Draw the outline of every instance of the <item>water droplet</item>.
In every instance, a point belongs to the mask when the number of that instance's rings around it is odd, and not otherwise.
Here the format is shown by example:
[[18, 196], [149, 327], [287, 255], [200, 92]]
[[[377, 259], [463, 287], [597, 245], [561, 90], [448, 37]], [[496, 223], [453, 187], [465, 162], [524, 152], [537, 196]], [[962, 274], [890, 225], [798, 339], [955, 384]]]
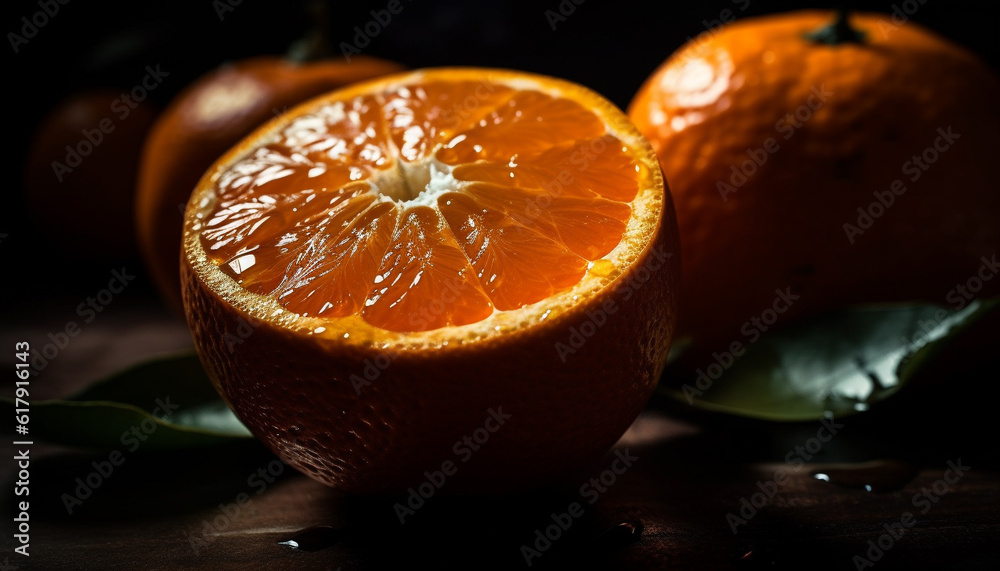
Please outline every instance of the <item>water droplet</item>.
[[614, 271], [615, 267], [614, 263], [606, 259], [602, 259], [590, 263], [588, 270], [595, 275], [603, 277], [607, 277]]
[[850, 464], [834, 464], [815, 469], [811, 474], [814, 479], [827, 482], [835, 485], [878, 493], [894, 491], [901, 489], [913, 479], [919, 471], [917, 466], [906, 461], [894, 460], [879, 460], [869, 462]]

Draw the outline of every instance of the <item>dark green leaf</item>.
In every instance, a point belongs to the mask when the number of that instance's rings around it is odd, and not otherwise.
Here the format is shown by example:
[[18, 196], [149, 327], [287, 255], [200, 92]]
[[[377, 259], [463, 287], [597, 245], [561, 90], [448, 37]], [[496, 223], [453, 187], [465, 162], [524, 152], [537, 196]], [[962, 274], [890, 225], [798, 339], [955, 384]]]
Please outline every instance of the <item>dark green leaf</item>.
[[[215, 391], [195, 354], [185, 354], [146, 362], [115, 374], [69, 398], [30, 402], [29, 439], [39, 439], [58, 444], [108, 449], [164, 450], [216, 445], [251, 436]], [[11, 409], [15, 408], [13, 399], [2, 397], [0, 402]]]
[[1000, 307], [1000, 298], [972, 303], [960, 310], [928, 305], [868, 306], [856, 307], [813, 319], [764, 336], [739, 359], [706, 387], [706, 378], [702, 378], [700, 388], [696, 382], [697, 373], [679, 374], [669, 368], [658, 390], [672, 397], [704, 409], [768, 420], [797, 421], [818, 419], [828, 412], [838, 417], [867, 410], [869, 406], [897, 393], [949, 343], [955, 340], [966, 327]]

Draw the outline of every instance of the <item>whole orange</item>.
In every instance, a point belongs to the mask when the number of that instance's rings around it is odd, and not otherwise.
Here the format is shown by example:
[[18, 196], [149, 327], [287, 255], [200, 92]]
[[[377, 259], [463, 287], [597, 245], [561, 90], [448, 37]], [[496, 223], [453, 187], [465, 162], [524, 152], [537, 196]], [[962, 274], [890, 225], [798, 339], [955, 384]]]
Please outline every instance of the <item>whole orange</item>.
[[[995, 255], [1000, 244], [1000, 193], [996, 184], [995, 155], [1000, 143], [1000, 81], [994, 72], [966, 50], [913, 23], [880, 14], [855, 14], [844, 20], [828, 12], [804, 11], [743, 20], [705, 34], [678, 50], [646, 81], [629, 106], [629, 116], [654, 146], [676, 202], [683, 258], [681, 333], [692, 335], [699, 360], [711, 352], [745, 348], [772, 327], [848, 303], [918, 300], [947, 304], [958, 303], [952, 288], [980, 272], [995, 273]], [[1000, 291], [1000, 279], [984, 281], [980, 296]]]
[[35, 133], [28, 152], [25, 173], [26, 202], [39, 226], [61, 250], [80, 260], [122, 259], [135, 255], [133, 214], [136, 183], [141, 145], [156, 117], [156, 109], [148, 102], [125, 102], [120, 92], [108, 88], [74, 94], [57, 105], [42, 121]]
[[566, 81], [516, 71], [446, 68], [417, 71], [359, 84], [307, 102], [261, 128], [217, 161], [199, 183], [186, 209], [182, 269], [185, 309], [199, 354], [219, 392], [250, 430], [287, 462], [317, 480], [352, 492], [403, 494], [410, 488], [494, 492], [532, 487], [579, 470], [608, 450], [632, 423], [650, 397], [664, 365], [674, 329], [679, 271], [674, 214], [652, 149], [618, 109], [596, 93]]
[[140, 246], [147, 266], [164, 298], [179, 310], [180, 304], [179, 262], [183, 209], [195, 185], [206, 169], [222, 154], [258, 126], [294, 105], [314, 96], [354, 82], [402, 70], [399, 64], [367, 56], [354, 56], [351, 60], [329, 59], [301, 64], [278, 56], [259, 56], [220, 67], [195, 81], [173, 100], [156, 123], [143, 149], [135, 216]]

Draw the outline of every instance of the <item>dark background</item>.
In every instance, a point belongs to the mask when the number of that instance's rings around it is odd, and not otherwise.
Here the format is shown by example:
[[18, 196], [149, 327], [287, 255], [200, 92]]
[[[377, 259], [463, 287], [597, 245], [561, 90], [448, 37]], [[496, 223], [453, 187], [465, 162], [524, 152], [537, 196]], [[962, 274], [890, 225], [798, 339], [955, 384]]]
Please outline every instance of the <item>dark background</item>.
[[[6, 275], [4, 313], [31, 311], [18, 301], [52, 295], [78, 295], [73, 285], [90, 288], [118, 261], [81, 263], [59, 255], [59, 246], [41, 232], [23, 206], [21, 177], [29, 140], [47, 111], [71, 94], [87, 88], [104, 87], [128, 90], [142, 78], [145, 66], [158, 64], [171, 75], [150, 96], [160, 108], [193, 79], [224, 62], [259, 54], [281, 54], [310, 27], [311, 19], [303, 0], [267, 1], [211, 0], [160, 2], [70, 0], [16, 55], [7, 40], [4, 51], [7, 149], [2, 155], [9, 178], [3, 186], [4, 201], [0, 213], [0, 233], [9, 234], [0, 244]], [[645, 78], [679, 45], [718, 23], [727, 8], [739, 19], [803, 7], [830, 8], [838, 3], [763, 2], [752, 0], [712, 0], [705, 2], [646, 2], [587, 0], [553, 30], [544, 11], [558, 9], [560, 0], [401, 1], [403, 8], [362, 52], [414, 67], [454, 65], [494, 66], [525, 70], [566, 78], [593, 88], [624, 108]], [[911, 18], [979, 54], [996, 70], [1000, 65], [1000, 20], [991, 15], [992, 3], [925, 0]], [[331, 2], [330, 36], [335, 44], [354, 41], [355, 28], [371, 20], [370, 10], [386, 8], [385, 0], [366, 2]], [[20, 33], [21, 19], [39, 10], [38, 0], [5, 2], [2, 31]], [[890, 13], [904, 1], [849, 2], [854, 9]], [[133, 295], [152, 292], [147, 279], [139, 279]], [[134, 240], [123, 224], [122, 240]], [[908, 0], [910, 10], [919, 0]]]
[[[971, 376], [952, 366], [936, 373], [950, 390], [923, 400], [892, 399], [881, 416], [858, 416], [831, 453], [932, 457], [904, 493], [865, 495], [857, 490], [819, 487], [804, 471], [751, 527], [735, 537], [724, 524], [724, 514], [771, 475], [791, 446], [815, 434], [815, 422], [778, 427], [716, 418], [702, 427], [660, 415], [655, 405], [641, 427], [670, 437], [645, 444], [642, 465], [596, 507], [577, 535], [584, 544], [613, 521], [640, 519], [648, 526], [641, 542], [612, 562], [623, 568], [714, 568], [721, 562], [740, 568], [853, 568], [849, 561], [895, 517], [910, 494], [940, 478], [947, 459], [974, 454], [975, 468], [956, 494], [943, 501], [877, 568], [996, 568], [1000, 555], [994, 544], [998, 532], [995, 405], [960, 391]], [[439, 563], [465, 541], [483, 559], [511, 558], [519, 566], [517, 546], [567, 502], [561, 494], [500, 501], [484, 523], [449, 503], [414, 527], [378, 522], [371, 504], [351, 502], [305, 477], [289, 474], [286, 482], [258, 500], [258, 515], [242, 517], [239, 527], [263, 530], [259, 535], [222, 537], [201, 557], [191, 553], [181, 533], [216, 515], [218, 501], [231, 501], [251, 470], [271, 460], [257, 455], [181, 452], [133, 459], [79, 516], [67, 517], [58, 498], [71, 479], [89, 473], [94, 454], [35, 448], [49, 457], [35, 464], [35, 552], [68, 568], [233, 568], [243, 562], [250, 568], [332, 568], [352, 558], [370, 567], [399, 568], [421, 559]], [[60, 246], [38, 227], [24, 206], [21, 176], [31, 136], [47, 112], [70, 95], [96, 86], [127, 90], [139, 82], [150, 64], [171, 74], [150, 96], [160, 108], [192, 80], [225, 62], [254, 55], [282, 53], [311, 25], [304, 0], [242, 2], [219, 17], [216, 7], [227, 0], [164, 2], [70, 0], [17, 54], [4, 45], [5, 128], [3, 200], [0, 211], [0, 262], [3, 274], [0, 342], [30, 339], [35, 348], [76, 315], [72, 308], [107, 281], [111, 267], [142, 268], [137, 260], [78, 261], [61, 254]], [[552, 31], [544, 11], [557, 10], [561, 0], [456, 0], [441, 2], [401, 0], [404, 8], [362, 52], [416, 67], [455, 65], [506, 67], [557, 76], [588, 85], [624, 108], [643, 81], [683, 42], [717, 25], [725, 9], [742, 19], [801, 7], [831, 8], [835, 3], [772, 2], [716, 0], [682, 3], [587, 0]], [[32, 385], [32, 399], [62, 396], [151, 352], [190, 346], [185, 324], [161, 306], [148, 278], [137, 271], [138, 279]], [[910, 18], [977, 53], [995, 69], [1000, 69], [1000, 20], [993, 15], [996, 3], [926, 0]], [[291, 553], [275, 546], [275, 526], [342, 522], [355, 537], [343, 547], [313, 554]], [[331, 3], [330, 34], [335, 44], [348, 41], [388, 0]], [[39, 11], [38, 0], [5, 2], [0, 24], [5, 34], [20, 31], [21, 18]], [[888, 13], [904, 1], [852, 2], [855, 9]], [[582, 548], [578, 568], [601, 566]], [[0, 564], [10, 552], [11, 537], [4, 526]], [[122, 221], [121, 240], [135, 240]], [[8, 483], [6, 461], [0, 479]], [[504, 517], [521, 523], [507, 527]]]

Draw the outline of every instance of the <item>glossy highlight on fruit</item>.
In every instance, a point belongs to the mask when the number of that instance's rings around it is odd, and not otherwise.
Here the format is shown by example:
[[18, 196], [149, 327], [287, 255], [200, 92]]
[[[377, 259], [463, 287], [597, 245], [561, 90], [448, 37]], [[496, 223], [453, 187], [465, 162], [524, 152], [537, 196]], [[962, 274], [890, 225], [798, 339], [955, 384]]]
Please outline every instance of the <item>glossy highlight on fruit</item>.
[[[621, 141], [605, 133], [604, 122], [575, 102], [536, 92], [515, 95], [513, 88], [490, 85], [477, 113], [438, 124], [434, 102], [460, 101], [461, 93], [476, 92], [476, 81], [427, 83], [330, 105], [297, 118], [281, 131], [284, 144], [270, 143], [238, 161], [219, 177], [219, 201], [200, 236], [210, 259], [248, 291], [273, 297], [288, 310], [305, 316], [336, 317], [358, 314], [370, 324], [396, 331], [415, 331], [479, 322], [495, 310], [512, 310], [545, 299], [578, 283], [591, 265], [619, 244], [636, 193], [639, 174]], [[597, 147], [601, 150], [587, 170], [551, 198], [543, 185], [572, 167], [571, 159]], [[434, 316], [420, 313], [421, 304], [449, 293], [458, 300]], [[546, 118], [534, 123], [531, 114]], [[536, 203], [548, 203], [543, 213]]]
[[[619, 110], [595, 93], [565, 81], [513, 71], [445, 68], [392, 76], [335, 92], [296, 108], [255, 132], [223, 157], [203, 177], [186, 209], [182, 272], [186, 313], [202, 360], [221, 394], [252, 432], [288, 462], [318, 480], [348, 491], [397, 494], [449, 459], [462, 465], [449, 484], [453, 490], [488, 492], [529, 487], [563, 476], [597, 458], [617, 440], [647, 402], [664, 364], [674, 325], [679, 264], [672, 206], [651, 148]], [[508, 420], [469, 458], [455, 451], [459, 443], [501, 410]]]
[[352, 83], [401, 71], [402, 65], [368, 56], [356, 56], [349, 61], [338, 59], [326, 59], [309, 62], [298, 62], [275, 56], [257, 56], [225, 65], [196, 80], [174, 99], [158, 120], [143, 148], [135, 215], [140, 246], [147, 266], [164, 299], [180, 308], [179, 264], [183, 208], [198, 181], [212, 163], [255, 128], [307, 99]]

